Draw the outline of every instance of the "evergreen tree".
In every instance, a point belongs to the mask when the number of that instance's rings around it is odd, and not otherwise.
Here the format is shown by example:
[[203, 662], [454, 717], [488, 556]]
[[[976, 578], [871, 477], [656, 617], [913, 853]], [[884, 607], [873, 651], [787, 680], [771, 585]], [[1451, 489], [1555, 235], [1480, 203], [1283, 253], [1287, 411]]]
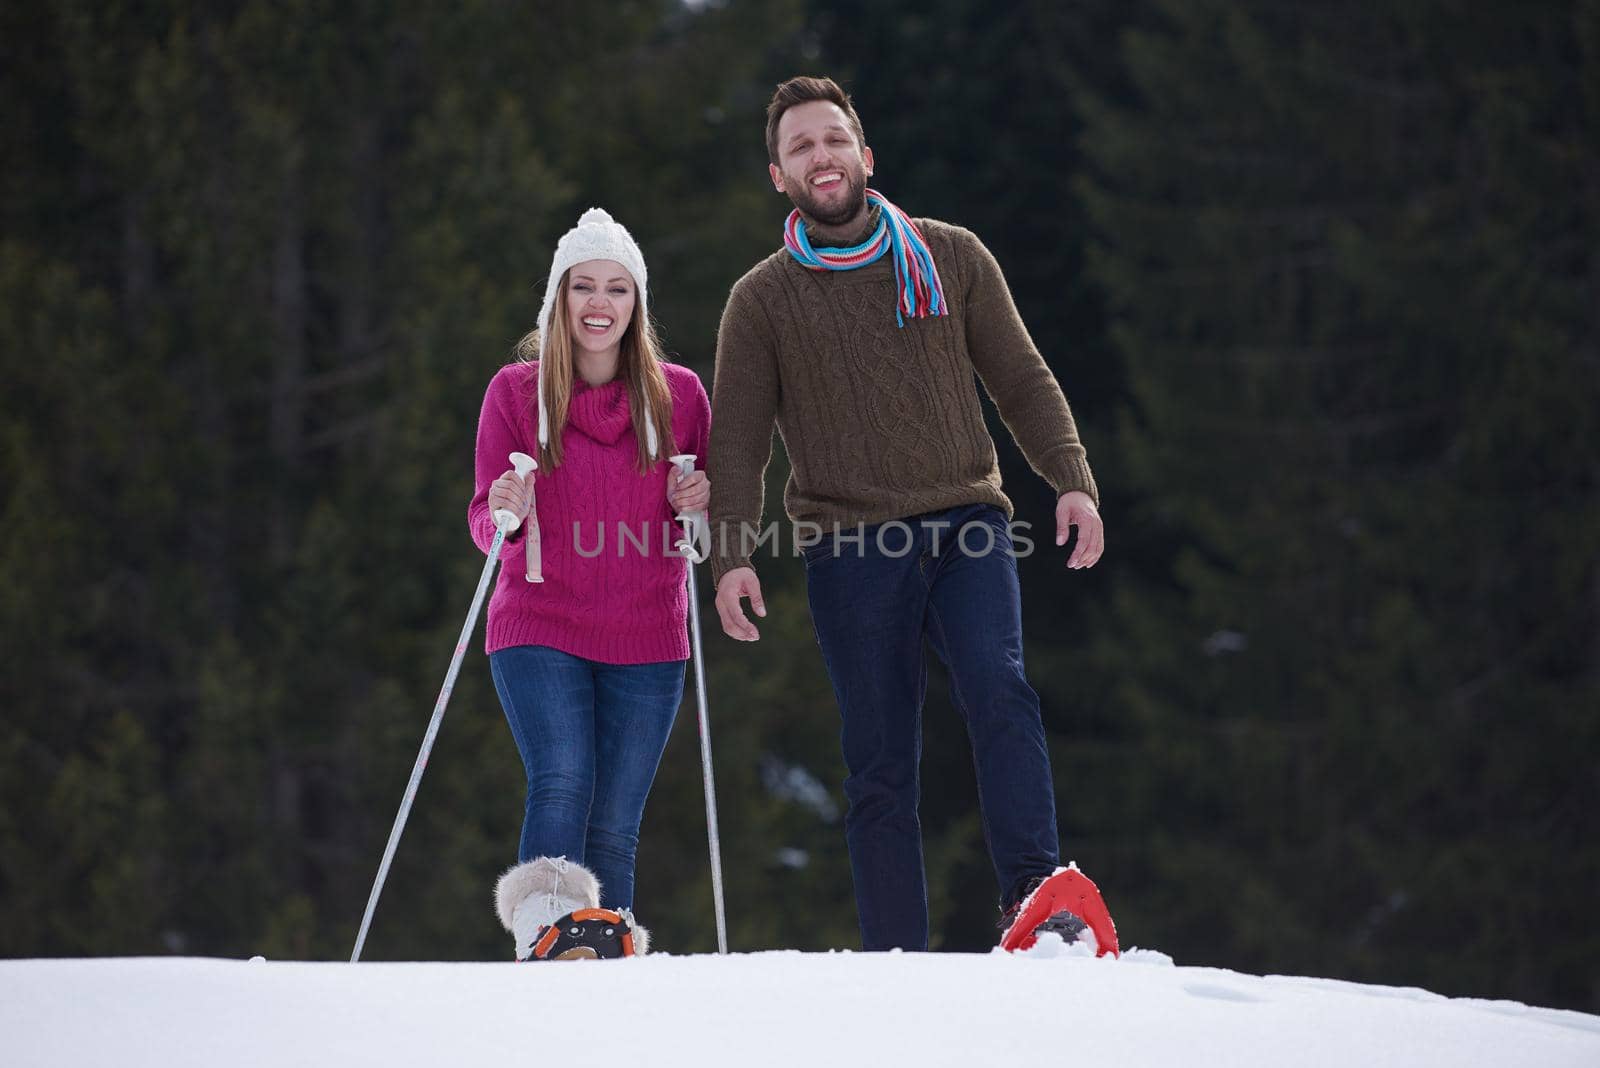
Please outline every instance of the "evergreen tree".
[[[4, 781], [0, 885], [9, 903], [4, 952], [178, 951], [333, 956], [346, 952], [480, 562], [465, 533], [474, 422], [485, 384], [531, 322], [553, 240], [589, 202], [609, 201], [649, 249], [664, 307], [714, 319], [716, 295], [675, 285], [675, 261], [704, 272], [705, 218], [737, 232], [741, 199], [724, 215], [722, 175], [659, 163], [673, 144], [715, 156], [723, 128], [699, 102], [739, 103], [748, 73], [767, 61], [771, 24], [746, 11], [691, 12], [674, 3], [637, 4], [596, 37], [586, 13], [483, 2], [445, 10], [413, 4], [84, 4], [63, 0], [42, 10], [6, 11], [8, 158], [0, 270], [5, 348], [5, 639], [27, 665], [7, 679], [4, 751], [18, 766]], [[374, 929], [374, 955], [501, 956], [503, 939], [485, 902], [494, 876], [513, 856], [522, 774], [481, 661], [467, 671], [386, 900], [386, 915], [410, 921]], [[114, 938], [86, 934], [117, 893], [138, 896]], [[756, 39], [737, 65], [715, 54]]]
[[1593, 884], [1597, 855], [1580, 826], [1597, 787], [1580, 754], [1594, 752], [1596, 597], [1595, 404], [1593, 283], [1597, 204], [1580, 192], [1595, 168], [1596, 11], [1593, 4], [1495, 8], [1439, 2], [1384, 14], [1333, 0], [1303, 5], [1166, 3], [1160, 28], [1128, 35], [1122, 49], [1140, 101], [1086, 106], [1094, 178], [1083, 186], [1103, 240], [1094, 269], [1115, 299], [1117, 336], [1136, 401], [1119, 442], [1145, 500], [1141, 516], [1177, 546], [1163, 572], [1118, 582], [1117, 626], [1101, 650], [1135, 743], [1158, 777], [1112, 795], [1130, 815], [1124, 874], [1136, 873], [1138, 926], [1179, 957], [1258, 969], [1298, 970], [1574, 1004], [1595, 991], [1580, 887]]

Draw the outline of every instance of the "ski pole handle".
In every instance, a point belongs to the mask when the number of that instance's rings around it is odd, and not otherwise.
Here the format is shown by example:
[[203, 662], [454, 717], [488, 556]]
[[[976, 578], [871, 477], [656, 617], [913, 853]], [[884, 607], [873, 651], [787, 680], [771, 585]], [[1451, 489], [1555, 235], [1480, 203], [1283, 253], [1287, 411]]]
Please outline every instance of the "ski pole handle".
[[[512, 452], [509, 459], [518, 477], [524, 480], [537, 468], [537, 462], [529, 455], [519, 452]], [[521, 523], [520, 519], [508, 510], [498, 509], [492, 515], [497, 530], [508, 535], [516, 530]], [[530, 507], [530, 519], [533, 512]]]
[[545, 580], [542, 575], [542, 557], [540, 529], [534, 492], [530, 486], [529, 501], [529, 511], [526, 521], [525, 545], [526, 565], [525, 579], [530, 583], [541, 583]]
[[[528, 582], [542, 582], [540, 536], [534, 491], [530, 485], [525, 548], [527, 563], [526, 577]], [[538, 466], [534, 458], [525, 453], [513, 452], [509, 458], [518, 476], [526, 482], [528, 477]], [[522, 522], [507, 510], [497, 510], [493, 516], [497, 529], [507, 534], [515, 530]]]
[[[709, 557], [710, 539], [709, 524], [704, 512], [681, 513], [675, 517], [684, 525], [685, 538], [677, 543], [675, 547], [692, 565], [702, 562]], [[694, 473], [695, 454], [680, 454], [669, 457], [682, 477]]]

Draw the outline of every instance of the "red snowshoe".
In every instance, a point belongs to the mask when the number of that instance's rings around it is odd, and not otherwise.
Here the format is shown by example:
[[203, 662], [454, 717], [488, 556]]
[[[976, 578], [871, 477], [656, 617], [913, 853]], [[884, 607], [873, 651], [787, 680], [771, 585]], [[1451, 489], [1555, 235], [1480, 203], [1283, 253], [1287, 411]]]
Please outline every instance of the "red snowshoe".
[[1076, 864], [1070, 864], [1043, 880], [1018, 906], [1015, 918], [1002, 936], [1001, 947], [1009, 952], [1033, 948], [1041, 932], [1054, 931], [1070, 942], [1077, 939], [1086, 926], [1096, 942], [1096, 956], [1121, 955], [1115, 926], [1097, 886], [1077, 868]]

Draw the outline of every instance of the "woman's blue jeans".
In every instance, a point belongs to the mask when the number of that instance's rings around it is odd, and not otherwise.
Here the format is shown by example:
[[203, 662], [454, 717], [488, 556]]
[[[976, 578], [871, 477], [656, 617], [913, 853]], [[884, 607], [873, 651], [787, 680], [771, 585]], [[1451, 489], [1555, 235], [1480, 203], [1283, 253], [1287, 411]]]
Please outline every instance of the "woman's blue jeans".
[[492, 675], [527, 774], [525, 811], [518, 856], [520, 862], [540, 856], [562, 856], [590, 867], [600, 883], [604, 907], [632, 908], [638, 834], [644, 807], [683, 694], [684, 661], [629, 665], [602, 664], [542, 646], [518, 646], [499, 650], [490, 656]]
[[1005, 515], [993, 507], [973, 505], [866, 528], [860, 538], [827, 536], [804, 552], [810, 608], [817, 637], [841, 712], [848, 809], [845, 823], [864, 949], [927, 949], [929, 929], [926, 881], [919, 815], [921, 719], [927, 680], [925, 639], [948, 668], [953, 702], [965, 721], [974, 758], [982, 823], [1001, 892], [1009, 902], [1030, 876], [1050, 874], [1060, 862], [1053, 785], [1037, 695], [1024, 676], [1018, 575]]

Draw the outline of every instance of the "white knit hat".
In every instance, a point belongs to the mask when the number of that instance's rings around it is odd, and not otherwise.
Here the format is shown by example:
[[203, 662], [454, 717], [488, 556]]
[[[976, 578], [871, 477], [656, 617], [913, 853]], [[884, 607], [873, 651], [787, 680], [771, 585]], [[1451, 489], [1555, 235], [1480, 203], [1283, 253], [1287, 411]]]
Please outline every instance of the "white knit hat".
[[[592, 260], [611, 260], [622, 264], [631, 275], [636, 287], [635, 317], [647, 315], [647, 271], [642, 252], [626, 228], [612, 218], [603, 208], [591, 207], [581, 215], [576, 226], [559, 239], [552, 263], [538, 320], [541, 340], [541, 353], [538, 398], [539, 421], [538, 440], [541, 447], [549, 444], [544, 392], [544, 357], [552, 331], [557, 328], [551, 321], [557, 291], [566, 272], [574, 265]], [[647, 406], [644, 413], [648, 452], [653, 460], [658, 455], [657, 433]]]

